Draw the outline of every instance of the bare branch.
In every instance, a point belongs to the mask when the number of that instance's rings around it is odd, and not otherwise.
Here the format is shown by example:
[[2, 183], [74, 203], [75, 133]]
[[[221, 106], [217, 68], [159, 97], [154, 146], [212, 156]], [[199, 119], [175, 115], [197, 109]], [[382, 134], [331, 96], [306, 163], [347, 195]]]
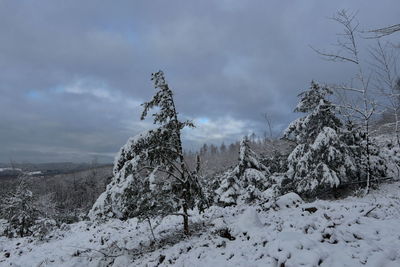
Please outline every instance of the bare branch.
[[316, 52], [318, 54], [324, 57], [325, 59], [325, 60], [337, 62], [337, 61], [346, 62], [350, 62], [356, 64], [358, 64], [358, 61], [355, 60], [348, 57], [342, 56], [338, 54], [328, 53], [323, 52], [311, 46], [309, 47]]
[[396, 32], [400, 31], [400, 24], [396, 24], [391, 26], [390, 26], [373, 30], [368, 31], [368, 33], [371, 33], [376, 35], [372, 37], [366, 37], [369, 38], [380, 38], [385, 36], [390, 35]]

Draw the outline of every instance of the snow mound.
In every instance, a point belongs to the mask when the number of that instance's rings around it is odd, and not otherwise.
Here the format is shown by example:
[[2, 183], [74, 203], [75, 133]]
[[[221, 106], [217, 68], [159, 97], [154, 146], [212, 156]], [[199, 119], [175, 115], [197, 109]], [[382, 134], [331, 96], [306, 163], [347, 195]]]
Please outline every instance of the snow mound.
[[276, 200], [276, 204], [278, 208], [282, 209], [287, 208], [294, 208], [299, 207], [299, 205], [303, 203], [303, 201], [299, 195], [295, 193], [291, 192], [292, 193], [288, 193], [280, 197]]
[[255, 229], [256, 231], [264, 226], [260, 219], [258, 215], [258, 213], [255, 207], [248, 207], [239, 218], [237, 224], [238, 228], [240, 229], [244, 232]]
[[274, 241], [270, 243], [267, 249], [268, 255], [274, 259], [276, 266], [285, 266], [289, 267], [304, 266], [317, 266], [321, 264], [328, 254], [318, 247], [318, 243], [302, 234], [295, 232], [280, 232]]
[[221, 217], [216, 219], [211, 222], [211, 226], [212, 226], [217, 230], [222, 229], [227, 227], [227, 225], [223, 217]]
[[130, 266], [132, 262], [132, 259], [127, 255], [123, 255], [116, 257], [116, 258], [113, 263], [112, 267], [123, 267]]

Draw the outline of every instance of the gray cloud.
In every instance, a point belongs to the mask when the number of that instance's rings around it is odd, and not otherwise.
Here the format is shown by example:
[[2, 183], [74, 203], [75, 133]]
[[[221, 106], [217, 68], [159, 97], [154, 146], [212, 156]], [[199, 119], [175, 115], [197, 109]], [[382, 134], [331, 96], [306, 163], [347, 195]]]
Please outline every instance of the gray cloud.
[[182, 116], [198, 122], [198, 129], [185, 131], [186, 144], [191, 147], [204, 142], [231, 141], [251, 131], [261, 134], [265, 128], [261, 113], [268, 112], [278, 130], [296, 116], [292, 112], [297, 94], [308, 86], [311, 79], [327, 82], [347, 80], [352, 74], [351, 67], [324, 62], [309, 48], [309, 44], [325, 48], [335, 41], [335, 33], [341, 29], [327, 18], [340, 9], [358, 10], [360, 24], [367, 29], [398, 23], [398, 12], [400, 4], [397, 0], [371, 1], [275, 1], [243, 1], [235, 0], [213, 1], [93, 1], [0, 1], [0, 115], [0, 161], [17, 160], [35, 161], [86, 160], [94, 156], [107, 157], [118, 150], [128, 137], [148, 128], [152, 122], [139, 122], [140, 103], [150, 98], [153, 92], [149, 77], [151, 72], [163, 69], [175, 93], [178, 107]]

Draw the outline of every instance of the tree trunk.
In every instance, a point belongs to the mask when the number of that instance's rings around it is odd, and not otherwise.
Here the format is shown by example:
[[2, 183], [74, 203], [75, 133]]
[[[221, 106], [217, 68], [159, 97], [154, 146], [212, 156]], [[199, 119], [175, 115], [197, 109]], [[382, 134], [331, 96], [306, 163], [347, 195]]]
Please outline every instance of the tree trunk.
[[190, 233], [189, 229], [188, 210], [188, 204], [191, 199], [190, 185], [189, 178], [189, 171], [186, 166], [183, 154], [183, 150], [182, 143], [180, 128], [179, 127], [180, 123], [178, 119], [178, 114], [176, 110], [175, 104], [173, 99], [171, 99], [172, 107], [173, 105], [174, 115], [174, 119], [176, 124], [175, 126], [177, 130], [176, 132], [177, 136], [177, 149], [179, 161], [181, 169], [181, 178], [183, 182], [182, 186], [184, 191], [183, 194], [183, 200], [184, 202], [182, 206], [183, 210], [183, 220], [184, 234], [188, 237]]
[[156, 243], [157, 242], [155, 236], [151, 222], [150, 218], [149, 217], [145, 218], [147, 219], [150, 229], [154, 243]]
[[196, 157], [196, 173], [198, 174], [200, 173], [201, 165], [201, 159], [199, 154], [197, 154]]
[[366, 168], [367, 174], [367, 181], [366, 190], [365, 194], [368, 194], [370, 189], [370, 177], [371, 171], [370, 167], [371, 165], [370, 160], [370, 156], [369, 139], [369, 121], [367, 120], [365, 120], [366, 136], [366, 148], [367, 160], [366, 164], [367, 164]]
[[187, 204], [186, 203], [182, 205], [183, 209], [183, 214], [184, 212], [183, 218], [184, 234], [187, 236], [189, 236], [190, 232], [189, 231], [188, 212]]
[[23, 237], [24, 235], [25, 221], [23, 218], [20, 229], [20, 237]]

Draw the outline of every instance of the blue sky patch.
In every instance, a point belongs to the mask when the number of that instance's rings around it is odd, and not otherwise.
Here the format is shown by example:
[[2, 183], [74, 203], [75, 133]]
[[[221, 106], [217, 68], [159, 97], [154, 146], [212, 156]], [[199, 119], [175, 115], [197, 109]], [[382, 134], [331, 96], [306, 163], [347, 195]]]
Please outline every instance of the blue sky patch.
[[26, 96], [27, 98], [33, 100], [39, 100], [43, 99], [43, 94], [41, 92], [34, 90], [32, 90], [28, 92], [27, 91]]

